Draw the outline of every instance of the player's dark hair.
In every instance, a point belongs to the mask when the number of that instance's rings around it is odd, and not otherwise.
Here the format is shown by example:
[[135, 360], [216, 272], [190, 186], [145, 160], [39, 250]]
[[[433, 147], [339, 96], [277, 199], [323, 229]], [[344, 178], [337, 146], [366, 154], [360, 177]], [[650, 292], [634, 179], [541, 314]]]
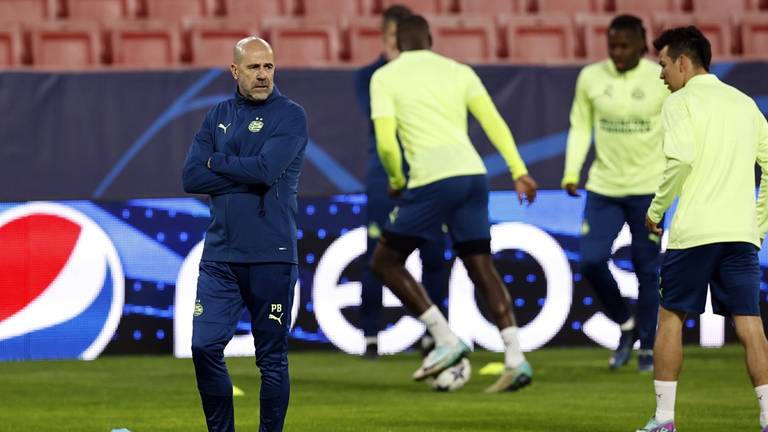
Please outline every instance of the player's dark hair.
[[608, 30], [624, 30], [633, 32], [643, 41], [644, 47], [644, 52], [648, 51], [646, 35], [646, 30], [641, 19], [638, 17], [633, 15], [623, 14], [615, 17], [609, 24]]
[[385, 9], [382, 13], [382, 19], [381, 26], [382, 32], [386, 30], [386, 27], [390, 21], [398, 24], [400, 20], [413, 14], [411, 10], [407, 7], [399, 4], [395, 4]]
[[432, 42], [428, 21], [423, 16], [417, 15], [411, 15], [400, 20], [397, 26], [397, 43], [399, 51], [404, 51], [420, 49], [430, 49]]
[[665, 30], [653, 43], [656, 50], [661, 51], [665, 46], [668, 47], [668, 55], [674, 62], [681, 55], [686, 55], [694, 65], [709, 71], [711, 59], [711, 45], [709, 41], [702, 33], [699, 29], [694, 26], [689, 26]]

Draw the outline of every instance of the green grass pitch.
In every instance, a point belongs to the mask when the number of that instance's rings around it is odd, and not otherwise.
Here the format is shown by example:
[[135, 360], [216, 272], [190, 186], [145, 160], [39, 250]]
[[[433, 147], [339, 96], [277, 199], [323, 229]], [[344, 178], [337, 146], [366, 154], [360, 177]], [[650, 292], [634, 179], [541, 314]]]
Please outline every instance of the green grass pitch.
[[[598, 432], [633, 431], [647, 420], [655, 408], [651, 376], [636, 374], [634, 360], [626, 369], [611, 373], [607, 367], [608, 351], [596, 348], [542, 349], [527, 355], [534, 368], [534, 385], [517, 393], [486, 395], [481, 392], [495, 378], [476, 374], [486, 362], [501, 360], [501, 354], [480, 351], [472, 354], [472, 380], [457, 393], [436, 393], [422, 383], [412, 383], [409, 377], [420, 361], [415, 353], [387, 356], [373, 362], [336, 352], [291, 352], [292, 393], [285, 431], [437, 431]], [[192, 361], [161, 357], [104, 357], [92, 362], [60, 361], [0, 363], [0, 431], [18, 432], [107, 431], [122, 426], [134, 432], [205, 431], [204, 421], [196, 389]], [[686, 361], [678, 388], [677, 421], [680, 431], [758, 431], [758, 405], [743, 364], [743, 352], [737, 345], [719, 349], [685, 348]], [[258, 398], [259, 376], [251, 358], [236, 358], [227, 360], [234, 384], [246, 392], [235, 400], [237, 431], [255, 431], [258, 427]]]

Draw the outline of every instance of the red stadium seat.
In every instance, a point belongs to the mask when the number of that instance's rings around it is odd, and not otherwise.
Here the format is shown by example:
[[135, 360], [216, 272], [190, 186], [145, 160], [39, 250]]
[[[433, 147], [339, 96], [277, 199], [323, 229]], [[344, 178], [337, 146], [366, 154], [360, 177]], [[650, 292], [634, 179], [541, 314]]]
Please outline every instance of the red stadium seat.
[[57, 17], [59, 13], [56, 0], [0, 0], [0, 18], [4, 21], [21, 21], [36, 22], [51, 18]]
[[65, 15], [68, 19], [79, 20], [94, 20], [104, 22], [125, 19], [134, 17], [136, 13], [136, 4], [134, 0], [65, 0], [64, 5]]
[[191, 61], [195, 66], [214, 67], [226, 67], [232, 62], [232, 53], [235, 43], [245, 37], [252, 35], [259, 35], [258, 26], [251, 20], [238, 23], [230, 19], [209, 19], [190, 23], [189, 27], [190, 33], [190, 45]]
[[177, 26], [165, 22], [145, 21], [127, 22], [118, 24], [110, 29], [110, 35], [113, 63], [116, 66], [135, 68], [161, 68], [178, 65], [181, 58], [180, 32]]
[[409, 8], [415, 13], [423, 15], [433, 15], [451, 12], [451, 5], [449, 0], [382, 0], [381, 9], [382, 11], [390, 6], [398, 4], [407, 6]]
[[516, 14], [525, 12], [525, 0], [457, 0], [458, 8], [458, 12], [462, 14], [482, 14], [491, 16], [495, 16], [501, 14]]
[[85, 69], [100, 65], [102, 57], [100, 30], [95, 23], [51, 22], [30, 24], [28, 28], [31, 36], [32, 62], [35, 67], [62, 69]]
[[145, 11], [146, 15], [150, 20], [165, 21], [180, 21], [186, 18], [196, 18], [212, 16], [215, 9], [215, 6], [212, 0], [143, 0], [145, 3]]
[[497, 60], [497, 30], [492, 21], [486, 18], [458, 17], [443, 17], [429, 18], [431, 31], [434, 42], [434, 51], [465, 63], [487, 63]]
[[614, 0], [614, 9], [616, 14], [650, 14], [662, 12], [673, 13], [683, 12], [683, 0]]
[[352, 17], [369, 15], [372, 9], [368, 0], [300, 0], [297, 10], [303, 15], [309, 17], [329, 17], [348, 16]]
[[261, 24], [267, 31], [270, 42], [276, 53], [276, 63], [280, 66], [319, 66], [336, 63], [340, 60], [340, 33], [335, 22], [328, 21], [285, 19], [264, 19]]
[[16, 23], [2, 23], [0, 26], [0, 68], [11, 66], [20, 66], [23, 62], [22, 30], [20, 25]]
[[294, 10], [294, 0], [223, 0], [223, 11], [225, 16], [240, 20], [255, 16], [262, 17], [287, 16], [292, 14]]
[[603, 11], [603, 4], [602, 0], [528, 0], [530, 1], [528, 9], [535, 12], [544, 13], [577, 13], [581, 12], [590, 13], [598, 13]]
[[707, 13], [711, 14], [720, 13], [725, 14], [738, 13], [757, 8], [757, 0], [731, 0], [727, 1], [721, 0], [690, 0], [693, 13]]
[[733, 30], [731, 24], [730, 15], [726, 14], [697, 14], [658, 14], [654, 15], [655, 26], [660, 32], [667, 29], [692, 25], [696, 25], [709, 40], [711, 44], [713, 57], [717, 58], [730, 57], [734, 51], [734, 47]]
[[741, 20], [741, 34], [744, 57], [768, 59], [768, 13], [755, 13], [743, 16]]
[[371, 62], [382, 53], [383, 46], [381, 30], [381, 19], [377, 17], [371, 17], [367, 18], [359, 18], [351, 19], [349, 23], [349, 55], [351, 63], [357, 65], [366, 64]]
[[532, 63], [554, 63], [574, 59], [575, 49], [575, 33], [573, 23], [570, 16], [564, 15], [543, 15], [543, 16], [513, 17], [501, 17], [500, 24], [506, 28], [505, 39], [509, 60]]

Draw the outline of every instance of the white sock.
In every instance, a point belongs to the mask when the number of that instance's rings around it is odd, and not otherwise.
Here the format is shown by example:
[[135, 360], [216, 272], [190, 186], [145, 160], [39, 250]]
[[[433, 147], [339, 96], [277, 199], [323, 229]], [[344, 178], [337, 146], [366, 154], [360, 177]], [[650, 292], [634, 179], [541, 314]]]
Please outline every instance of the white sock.
[[657, 406], [655, 416], [656, 421], [660, 423], [674, 420], [674, 412], [677, 381], [662, 381], [654, 380], [655, 391]]
[[768, 384], [760, 386], [756, 387], [755, 386], [755, 390], [760, 408], [760, 424], [763, 429], [768, 425]]
[[512, 368], [516, 367], [525, 361], [525, 358], [521, 349], [518, 336], [518, 327], [512, 326], [501, 330], [501, 336], [505, 345], [505, 366]]
[[634, 329], [635, 327], [635, 321], [633, 317], [630, 317], [629, 319], [620, 325], [621, 332], [622, 331], [629, 331]]
[[454, 345], [459, 341], [456, 335], [450, 329], [447, 321], [436, 305], [433, 305], [417, 318], [426, 325], [430, 333], [434, 338], [437, 345]]
[[365, 336], [365, 344], [368, 345], [377, 344], [377, 336]]

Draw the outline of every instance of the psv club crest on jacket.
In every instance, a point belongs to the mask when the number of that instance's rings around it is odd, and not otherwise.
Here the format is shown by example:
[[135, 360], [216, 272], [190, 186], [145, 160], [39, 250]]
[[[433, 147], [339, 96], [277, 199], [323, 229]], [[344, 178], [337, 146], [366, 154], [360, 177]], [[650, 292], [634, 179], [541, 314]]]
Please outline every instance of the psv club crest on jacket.
[[249, 124], [248, 129], [250, 132], [257, 133], [264, 127], [263, 119], [259, 117], [257, 117]]

